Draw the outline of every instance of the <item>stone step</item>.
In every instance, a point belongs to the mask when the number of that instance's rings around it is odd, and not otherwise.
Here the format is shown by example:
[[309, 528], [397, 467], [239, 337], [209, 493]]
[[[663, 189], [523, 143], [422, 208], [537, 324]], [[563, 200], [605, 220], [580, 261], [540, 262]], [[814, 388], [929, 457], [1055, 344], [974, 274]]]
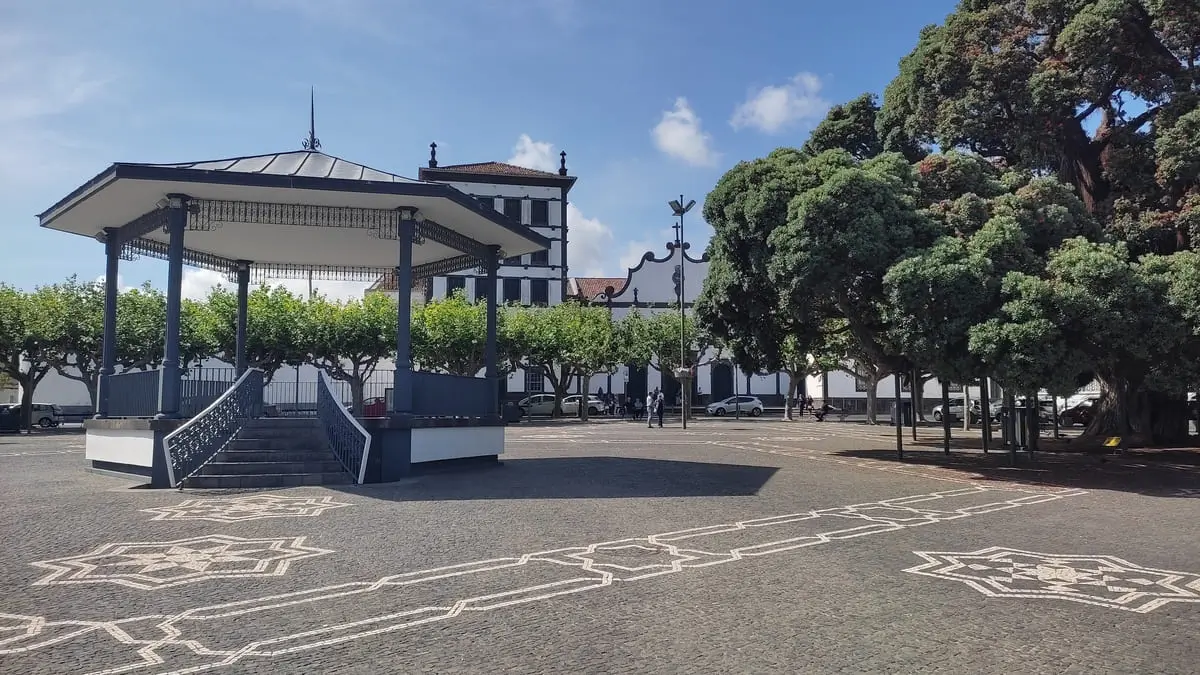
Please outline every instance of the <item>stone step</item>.
[[184, 486], [190, 488], [224, 489], [237, 488], [263, 488], [326, 485], [346, 485], [354, 482], [348, 473], [341, 471], [321, 473], [284, 473], [233, 475], [227, 474], [219, 475], [197, 475], [184, 480]]
[[283, 437], [249, 437], [240, 435], [227, 446], [229, 450], [245, 451], [249, 450], [268, 451], [326, 451], [328, 447], [327, 440], [323, 437], [311, 437], [307, 436], [291, 438]]
[[314, 462], [330, 461], [332, 456], [327, 449], [267, 449], [249, 448], [247, 449], [227, 449], [218, 454], [213, 461], [218, 462]]
[[261, 427], [257, 428], [246, 426], [239, 431], [238, 437], [257, 438], [316, 438], [325, 439], [324, 428], [312, 428]]
[[320, 429], [321, 425], [319, 419], [312, 417], [272, 417], [270, 418], [256, 418], [247, 421], [246, 428], [305, 428]]
[[203, 466], [200, 471], [200, 475], [238, 475], [297, 474], [332, 473], [345, 470], [338, 460], [327, 458], [321, 461], [297, 462], [270, 461], [258, 462], [229, 462], [213, 461]]

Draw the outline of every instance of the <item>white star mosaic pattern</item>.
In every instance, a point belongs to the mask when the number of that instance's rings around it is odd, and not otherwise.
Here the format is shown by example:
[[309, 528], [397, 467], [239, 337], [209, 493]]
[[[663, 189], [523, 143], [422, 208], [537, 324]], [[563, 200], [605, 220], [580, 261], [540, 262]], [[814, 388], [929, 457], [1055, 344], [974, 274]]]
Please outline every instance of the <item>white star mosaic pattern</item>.
[[[989, 487], [971, 486], [932, 493], [692, 528], [673, 532], [483, 560], [193, 608], [176, 613], [115, 618], [105, 621], [78, 619], [52, 620], [42, 617], [0, 614], [0, 651], [19, 673], [24, 662], [34, 669], [42, 651], [54, 647], [91, 649], [105, 657], [90, 675], [115, 675], [151, 668], [160, 675], [180, 675], [293, 654], [470, 615], [673, 574], [695, 573], [697, 569], [883, 534], [939, 524], [1086, 494], [1083, 490], [1067, 489], [1050, 492], [993, 484]], [[312, 616], [322, 616], [322, 624], [314, 628], [310, 624]], [[238, 631], [229, 631], [230, 622], [237, 622]], [[156, 546], [181, 545], [185, 542], [168, 542]]]
[[202, 520], [229, 523], [271, 518], [302, 517], [314, 517], [328, 510], [347, 506], [351, 504], [334, 501], [332, 497], [289, 497], [274, 495], [252, 495], [226, 499], [195, 499], [185, 501], [175, 506], [148, 508], [141, 511], [156, 514], [151, 520]]
[[1000, 547], [993, 547], [971, 552], [914, 552], [928, 562], [904, 571], [930, 577], [958, 581], [990, 597], [1058, 599], [1145, 614], [1171, 602], [1200, 602], [1200, 575], [1144, 567], [1113, 556], [1095, 555], [1047, 554]]
[[218, 578], [263, 577], [283, 576], [292, 561], [333, 553], [328, 550], [305, 546], [304, 537], [249, 539], [225, 535], [211, 535], [175, 541], [115, 543], [106, 544], [87, 554], [36, 562], [31, 565], [50, 571], [32, 585], [39, 586], [75, 584], [110, 583], [143, 590], [152, 590]]

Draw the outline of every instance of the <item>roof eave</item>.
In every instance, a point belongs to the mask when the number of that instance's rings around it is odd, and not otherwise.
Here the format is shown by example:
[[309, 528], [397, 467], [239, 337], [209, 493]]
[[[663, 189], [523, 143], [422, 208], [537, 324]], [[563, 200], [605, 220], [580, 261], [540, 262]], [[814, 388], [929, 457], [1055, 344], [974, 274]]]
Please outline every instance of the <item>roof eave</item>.
[[484, 208], [474, 199], [452, 186], [434, 182], [408, 182], [376, 181], [208, 170], [138, 164], [116, 163], [74, 191], [38, 216], [41, 226], [46, 227], [56, 218], [113, 180], [121, 179], [274, 188], [286, 188], [306, 190], [326, 190], [357, 193], [444, 197], [463, 207], [480, 214], [492, 222], [547, 250], [551, 243], [549, 239], [512, 220], [499, 211]]

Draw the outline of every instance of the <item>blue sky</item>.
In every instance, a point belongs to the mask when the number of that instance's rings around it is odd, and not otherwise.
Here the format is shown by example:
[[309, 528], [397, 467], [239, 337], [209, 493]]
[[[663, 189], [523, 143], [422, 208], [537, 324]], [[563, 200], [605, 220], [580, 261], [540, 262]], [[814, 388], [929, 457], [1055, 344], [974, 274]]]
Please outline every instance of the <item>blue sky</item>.
[[[571, 275], [620, 275], [649, 248], [660, 252], [671, 233], [668, 200], [682, 193], [699, 201], [728, 167], [783, 145], [800, 145], [828, 106], [867, 91], [881, 92], [924, 25], [940, 21], [954, 6], [953, 0], [843, 0], [834, 3], [797, 0], [250, 0], [0, 1], [0, 280], [30, 289], [75, 274], [92, 279], [103, 273], [102, 247], [89, 239], [39, 229], [33, 216], [114, 161], [177, 162], [298, 149], [307, 132], [309, 87], [316, 88], [318, 135], [327, 153], [411, 177], [427, 159], [429, 141], [437, 140], [441, 164], [513, 160], [539, 168], [553, 168], [562, 149], [578, 182], [572, 193]], [[153, 260], [123, 265], [122, 283], [164, 282], [166, 265]], [[689, 221], [689, 241], [702, 246], [710, 236], [695, 210]], [[216, 276], [189, 270], [186, 291], [197, 296]], [[334, 295], [355, 293], [353, 284], [327, 284], [322, 290]]]

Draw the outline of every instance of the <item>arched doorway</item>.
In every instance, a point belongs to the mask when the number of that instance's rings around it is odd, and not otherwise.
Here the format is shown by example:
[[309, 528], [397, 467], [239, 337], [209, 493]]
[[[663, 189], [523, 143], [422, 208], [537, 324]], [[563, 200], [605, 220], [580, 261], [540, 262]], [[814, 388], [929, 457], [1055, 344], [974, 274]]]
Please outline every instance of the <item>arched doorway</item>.
[[710, 387], [711, 401], [721, 401], [733, 395], [734, 391], [733, 381], [734, 375], [733, 367], [728, 363], [720, 362], [711, 364], [710, 377]]

